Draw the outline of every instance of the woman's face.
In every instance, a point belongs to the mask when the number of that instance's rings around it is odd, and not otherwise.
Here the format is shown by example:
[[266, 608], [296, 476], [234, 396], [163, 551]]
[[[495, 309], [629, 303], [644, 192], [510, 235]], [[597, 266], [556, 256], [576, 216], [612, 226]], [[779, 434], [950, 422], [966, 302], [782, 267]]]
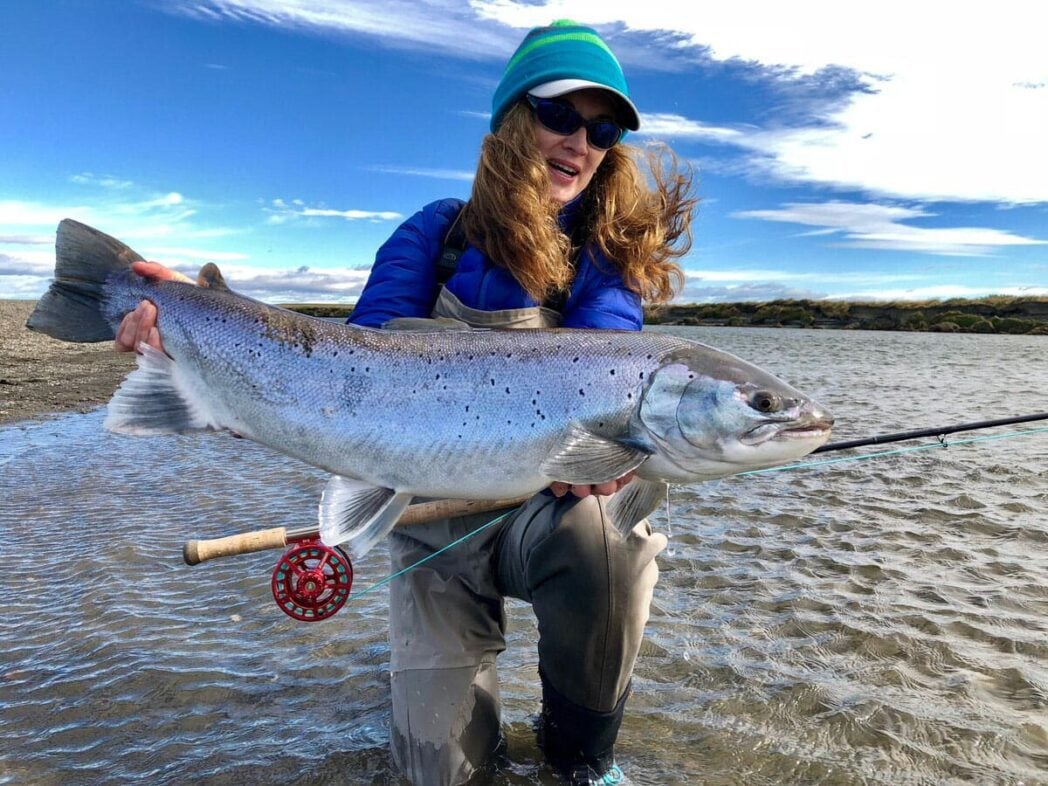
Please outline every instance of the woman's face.
[[[588, 142], [586, 126], [582, 126], [572, 134], [567, 136], [557, 134], [547, 129], [534, 119], [537, 143], [541, 154], [546, 161], [551, 183], [551, 195], [554, 200], [565, 205], [577, 196], [588, 186], [607, 151], [592, 147]], [[600, 118], [614, 118], [614, 106], [612, 98], [604, 91], [597, 89], [584, 89], [567, 94], [555, 100], [567, 102], [588, 121]]]

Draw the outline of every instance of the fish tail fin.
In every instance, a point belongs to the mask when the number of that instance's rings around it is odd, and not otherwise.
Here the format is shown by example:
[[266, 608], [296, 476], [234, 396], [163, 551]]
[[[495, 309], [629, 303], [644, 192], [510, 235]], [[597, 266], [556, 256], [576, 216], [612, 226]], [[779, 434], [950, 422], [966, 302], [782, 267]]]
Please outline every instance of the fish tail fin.
[[106, 313], [106, 282], [113, 274], [130, 270], [131, 262], [143, 260], [141, 256], [119, 241], [91, 227], [70, 219], [60, 221], [57, 232], [55, 277], [50, 287], [40, 300], [26, 323], [27, 328], [61, 340], [73, 342], [95, 342], [109, 340], [115, 338], [115, 327]]

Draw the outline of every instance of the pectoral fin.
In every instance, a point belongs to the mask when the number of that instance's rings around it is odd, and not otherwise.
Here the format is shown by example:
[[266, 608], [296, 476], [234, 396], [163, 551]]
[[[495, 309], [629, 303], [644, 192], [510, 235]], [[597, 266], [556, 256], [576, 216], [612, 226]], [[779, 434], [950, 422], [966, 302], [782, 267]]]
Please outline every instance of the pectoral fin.
[[649, 453], [636, 446], [600, 436], [578, 425], [572, 425], [565, 439], [544, 461], [541, 466], [543, 473], [554, 480], [574, 484], [590, 484], [601, 483], [618, 478], [635, 469], [648, 457]]
[[332, 546], [347, 543], [355, 556], [359, 557], [365, 554], [391, 530], [411, 500], [412, 494], [400, 494], [391, 489], [375, 486], [366, 482], [335, 475], [329, 480], [322, 497], [319, 510], [319, 525], [321, 540], [327, 545]]
[[635, 477], [611, 498], [606, 507], [606, 513], [619, 531], [625, 537], [643, 519], [650, 515], [666, 497], [667, 484], [659, 481], [650, 481]]

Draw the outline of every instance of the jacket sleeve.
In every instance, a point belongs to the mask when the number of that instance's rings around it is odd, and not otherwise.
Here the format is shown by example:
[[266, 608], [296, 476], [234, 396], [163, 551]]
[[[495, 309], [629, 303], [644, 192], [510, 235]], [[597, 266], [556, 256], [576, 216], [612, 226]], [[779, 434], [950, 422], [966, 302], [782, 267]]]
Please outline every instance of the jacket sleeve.
[[428, 205], [403, 223], [379, 249], [369, 277], [348, 321], [353, 324], [369, 327], [380, 327], [389, 320], [400, 317], [429, 317], [436, 295], [436, 262], [451, 220], [461, 205], [458, 200], [443, 200]]
[[589, 258], [584, 254], [572, 291], [563, 311], [562, 327], [599, 329], [642, 330], [643, 312], [641, 297], [627, 287], [621, 276], [599, 252], [595, 252], [593, 258]]

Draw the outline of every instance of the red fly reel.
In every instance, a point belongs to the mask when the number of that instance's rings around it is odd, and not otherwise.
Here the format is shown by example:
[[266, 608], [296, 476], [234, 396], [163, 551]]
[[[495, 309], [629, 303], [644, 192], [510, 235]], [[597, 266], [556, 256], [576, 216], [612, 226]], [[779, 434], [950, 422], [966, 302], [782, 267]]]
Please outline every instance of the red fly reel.
[[348, 601], [354, 573], [348, 556], [341, 548], [324, 546], [318, 538], [308, 538], [294, 544], [281, 558], [273, 573], [272, 580], [272, 593], [280, 609], [293, 618], [302, 621], [320, 621], [333, 615]]

